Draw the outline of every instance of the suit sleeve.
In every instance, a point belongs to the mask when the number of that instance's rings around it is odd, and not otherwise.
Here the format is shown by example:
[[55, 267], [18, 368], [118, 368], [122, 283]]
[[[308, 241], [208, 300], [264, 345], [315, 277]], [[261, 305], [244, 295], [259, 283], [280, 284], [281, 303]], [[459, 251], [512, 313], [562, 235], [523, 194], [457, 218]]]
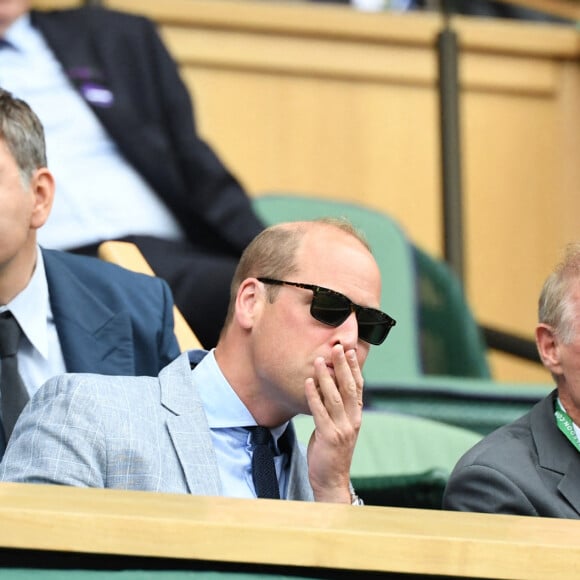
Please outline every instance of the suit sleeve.
[[103, 475], [106, 471], [106, 447], [102, 423], [103, 415], [95, 399], [80, 389], [82, 378], [72, 379], [70, 375], [63, 375], [49, 380], [28, 403], [17, 422], [0, 467], [0, 480], [5, 481], [42, 484], [56, 484], [83, 487], [104, 487]]
[[446, 487], [443, 498], [443, 509], [457, 511], [520, 515], [538, 515], [537, 511], [525, 492], [511, 479], [496, 469], [488, 466], [478, 465], [468, 465], [455, 470], [452, 474]]

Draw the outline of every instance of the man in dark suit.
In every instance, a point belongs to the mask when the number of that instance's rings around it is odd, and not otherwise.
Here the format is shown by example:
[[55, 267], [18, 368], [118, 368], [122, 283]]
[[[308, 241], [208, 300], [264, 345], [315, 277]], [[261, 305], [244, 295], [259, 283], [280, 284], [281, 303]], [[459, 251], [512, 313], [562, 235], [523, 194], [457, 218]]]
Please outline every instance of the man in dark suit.
[[[6, 381], [8, 364], [4, 358], [0, 361], [0, 395], [4, 433], [0, 428], [0, 456], [4, 448], [2, 439], [8, 440], [13, 424], [27, 399], [48, 379], [65, 372], [87, 372], [111, 375], [155, 375], [180, 353], [173, 329], [173, 302], [168, 284], [160, 279], [135, 273], [94, 258], [41, 249], [37, 243], [37, 230], [42, 227], [50, 214], [54, 193], [54, 178], [47, 168], [42, 124], [25, 102], [0, 89], [0, 331], [0, 343], [5, 344], [6, 324], [15, 329], [17, 375], [15, 383]], [[19, 407], [6, 411], [4, 404], [10, 397], [13, 387], [21, 391]], [[6, 356], [3, 345], [0, 357]]]
[[197, 133], [190, 97], [177, 68], [150, 20], [97, 7], [47, 12], [29, 11], [29, 0], [14, 0], [0, 4], [0, 36], [3, 32], [9, 48], [0, 50], [0, 85], [30, 103], [44, 124], [51, 164], [58, 188], [52, 219], [38, 236], [42, 246], [92, 254], [103, 239], [129, 239], [136, 242], [156, 273], [169, 282], [176, 303], [206, 348], [214, 346], [225, 318], [231, 279], [242, 250], [263, 227], [242, 187]]
[[443, 503], [443, 508], [453, 510], [580, 519], [580, 252], [580, 242], [569, 246], [565, 259], [546, 280], [539, 301], [539, 322], [536, 329], [536, 341], [543, 364], [551, 372], [557, 387], [547, 398], [540, 402], [528, 413], [513, 423], [499, 429], [474, 446], [457, 464], [446, 487]]

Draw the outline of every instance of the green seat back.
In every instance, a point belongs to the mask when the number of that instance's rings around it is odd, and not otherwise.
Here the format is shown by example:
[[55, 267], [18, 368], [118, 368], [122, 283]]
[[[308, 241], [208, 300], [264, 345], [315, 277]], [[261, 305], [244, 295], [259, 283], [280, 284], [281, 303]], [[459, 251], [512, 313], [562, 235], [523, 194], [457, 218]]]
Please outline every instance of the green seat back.
[[440, 376], [426, 376], [417, 379], [399, 380], [391, 381], [387, 379], [380, 385], [367, 389], [365, 401], [366, 408], [411, 414], [477, 432], [485, 435], [498, 428], [517, 419], [528, 411], [536, 403], [548, 395], [555, 386], [550, 384], [505, 383], [483, 378]]
[[422, 369], [425, 374], [470, 377], [491, 378], [487, 354], [487, 348], [483, 335], [466, 302], [460, 281], [446, 263], [436, 259], [414, 245], [413, 249], [417, 274]]
[[[451, 472], [460, 457], [481, 439], [480, 434], [431, 420], [404, 414], [365, 410], [351, 469], [352, 483], [367, 504], [425, 508], [439, 508], [444, 487]], [[313, 417], [302, 415], [293, 419], [299, 441], [306, 445], [314, 428]]]
[[382, 274], [383, 281], [381, 301], [381, 308], [398, 321], [383, 345], [372, 347], [364, 368], [366, 384], [380, 383], [386, 378], [420, 376], [420, 361], [418, 319], [416, 304], [415, 276], [411, 246], [400, 227], [387, 215], [353, 204], [318, 198], [276, 194], [254, 197], [254, 208], [267, 225], [296, 220], [309, 220], [322, 217], [345, 217], [363, 233], [371, 247]]

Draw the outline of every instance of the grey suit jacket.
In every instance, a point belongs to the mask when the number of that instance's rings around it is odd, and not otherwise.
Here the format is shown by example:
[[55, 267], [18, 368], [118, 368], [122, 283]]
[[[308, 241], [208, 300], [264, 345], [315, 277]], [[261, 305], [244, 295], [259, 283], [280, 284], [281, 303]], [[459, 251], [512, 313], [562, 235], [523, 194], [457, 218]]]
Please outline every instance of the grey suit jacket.
[[452, 510], [566, 518], [580, 518], [580, 454], [557, 428], [554, 416], [555, 390], [549, 396], [534, 406], [531, 411], [516, 421], [499, 429], [483, 439], [462, 457], [452, 473], [443, 497], [443, 508]]
[[[69, 374], [51, 379], [39, 390], [24, 410], [16, 425], [0, 467], [0, 479], [6, 481], [57, 484], [85, 487], [111, 488], [205, 495], [222, 495], [221, 483], [207, 419], [191, 373], [188, 354], [184, 353], [160, 372], [159, 377], [114, 377], [89, 374]], [[313, 501], [313, 493], [309, 483], [306, 457], [296, 440], [294, 430], [291, 425], [290, 440], [292, 452], [288, 483], [288, 499]]]

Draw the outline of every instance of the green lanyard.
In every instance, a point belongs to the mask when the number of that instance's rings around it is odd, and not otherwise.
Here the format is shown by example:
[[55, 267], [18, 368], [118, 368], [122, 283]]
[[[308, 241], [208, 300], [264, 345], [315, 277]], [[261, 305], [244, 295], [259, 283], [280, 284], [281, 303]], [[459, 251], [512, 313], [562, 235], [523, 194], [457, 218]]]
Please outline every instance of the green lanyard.
[[560, 429], [576, 449], [580, 452], [580, 442], [575, 431], [573, 422], [562, 406], [559, 400], [557, 398], [556, 403], [555, 415], [558, 428]]

